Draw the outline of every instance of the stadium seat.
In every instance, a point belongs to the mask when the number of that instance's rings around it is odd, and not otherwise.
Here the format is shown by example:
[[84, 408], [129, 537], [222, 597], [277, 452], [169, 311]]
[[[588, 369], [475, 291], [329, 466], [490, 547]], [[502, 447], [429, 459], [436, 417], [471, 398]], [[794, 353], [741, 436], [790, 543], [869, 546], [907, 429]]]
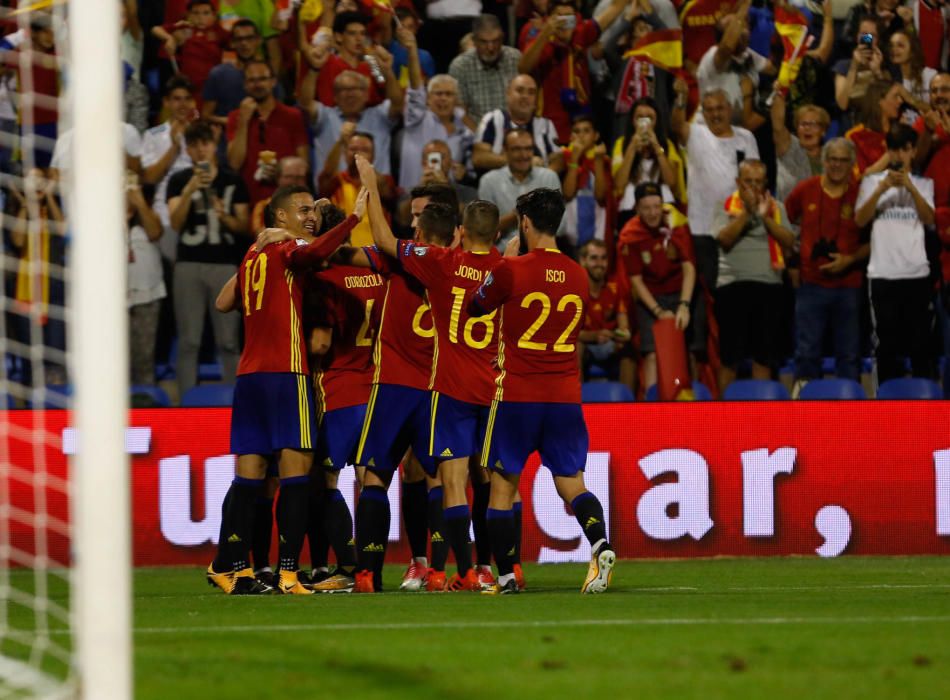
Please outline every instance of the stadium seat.
[[728, 385], [723, 394], [723, 399], [731, 401], [789, 400], [790, 396], [784, 385], [779, 382], [770, 380], [743, 379], [735, 381]]
[[897, 400], [902, 399], [941, 399], [941, 388], [933, 381], [923, 378], [897, 378], [886, 381], [878, 388], [877, 399]]
[[631, 390], [625, 385], [619, 382], [587, 382], [582, 385], [582, 402], [589, 403], [632, 402], [635, 398]]
[[[712, 401], [712, 396], [710, 390], [702, 383], [697, 381], [692, 383], [696, 401]], [[658, 390], [655, 384], [649, 387], [646, 391], [645, 396], [645, 401], [658, 401]]]
[[[72, 385], [45, 385], [46, 396], [43, 402], [42, 408], [51, 409], [64, 409], [69, 407], [69, 402], [73, 392]], [[34, 403], [33, 407], [37, 407]]]
[[803, 400], [856, 400], [865, 399], [866, 395], [862, 386], [854, 380], [837, 378], [817, 379], [809, 381], [802, 389], [798, 397]]
[[[130, 395], [133, 408], [140, 407], [169, 407], [171, 403], [167, 393], [159, 387], [150, 385], [132, 385], [130, 388]], [[139, 405], [136, 405], [138, 396], [138, 401]]]
[[232, 403], [234, 388], [233, 384], [199, 384], [186, 392], [182, 398], [181, 407], [229, 407]]

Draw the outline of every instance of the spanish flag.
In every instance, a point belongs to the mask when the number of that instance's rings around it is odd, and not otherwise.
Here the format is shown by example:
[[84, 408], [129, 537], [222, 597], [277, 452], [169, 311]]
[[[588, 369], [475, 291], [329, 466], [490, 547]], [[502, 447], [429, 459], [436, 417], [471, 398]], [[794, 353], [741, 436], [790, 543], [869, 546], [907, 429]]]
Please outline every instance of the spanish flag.
[[777, 81], [780, 86], [784, 88], [790, 87], [797, 77], [807, 44], [809, 40], [808, 27], [808, 20], [798, 9], [784, 5], [776, 5], [774, 12], [774, 22], [775, 30], [781, 35], [784, 51], [784, 56]]
[[640, 57], [657, 67], [671, 72], [682, 68], [683, 60], [682, 29], [664, 29], [647, 33], [628, 51], [624, 54], [623, 58]]
[[[785, 269], [785, 263], [784, 256], [780, 243], [773, 237], [768, 234], [768, 244], [771, 267], [775, 270], [781, 270]], [[726, 199], [724, 203], [724, 208], [727, 214], [732, 217], [738, 216], [743, 212], [745, 208], [738, 191], [736, 191]], [[781, 224], [781, 215], [778, 207], [771, 207], [773, 208], [765, 215], [771, 217], [776, 224]]]

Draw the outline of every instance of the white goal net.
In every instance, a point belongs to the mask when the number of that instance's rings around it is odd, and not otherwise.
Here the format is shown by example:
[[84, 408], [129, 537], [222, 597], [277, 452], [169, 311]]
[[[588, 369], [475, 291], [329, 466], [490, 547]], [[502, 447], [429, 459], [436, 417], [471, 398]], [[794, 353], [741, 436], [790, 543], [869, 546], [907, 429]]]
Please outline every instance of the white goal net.
[[128, 253], [124, 214], [118, 2], [114, 0], [21, 0], [0, 3], [3, 38], [0, 45], [0, 203], [3, 216], [3, 284], [0, 341], [2, 348], [0, 414], [0, 697], [131, 697], [130, 629], [129, 473], [123, 445], [128, 389], [125, 273]]

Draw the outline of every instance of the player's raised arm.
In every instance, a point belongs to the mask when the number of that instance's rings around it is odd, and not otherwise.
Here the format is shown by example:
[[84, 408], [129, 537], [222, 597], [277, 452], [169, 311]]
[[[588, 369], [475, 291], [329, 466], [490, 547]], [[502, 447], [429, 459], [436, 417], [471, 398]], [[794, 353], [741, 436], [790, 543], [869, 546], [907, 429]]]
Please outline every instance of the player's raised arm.
[[470, 316], [483, 316], [489, 314], [504, 303], [510, 294], [512, 277], [507, 258], [503, 258], [495, 268], [487, 276], [483, 283], [474, 293], [469, 303], [468, 312]]
[[380, 250], [394, 258], [397, 254], [397, 240], [393, 234], [384, 214], [378, 189], [377, 177], [372, 163], [360, 154], [356, 154], [356, 163], [363, 188], [369, 192], [369, 202], [368, 207], [370, 224], [374, 241]]
[[215, 307], [217, 311], [225, 313], [239, 309], [239, 298], [236, 287], [237, 279], [237, 275], [233, 274], [223, 286], [218, 295], [215, 302]]

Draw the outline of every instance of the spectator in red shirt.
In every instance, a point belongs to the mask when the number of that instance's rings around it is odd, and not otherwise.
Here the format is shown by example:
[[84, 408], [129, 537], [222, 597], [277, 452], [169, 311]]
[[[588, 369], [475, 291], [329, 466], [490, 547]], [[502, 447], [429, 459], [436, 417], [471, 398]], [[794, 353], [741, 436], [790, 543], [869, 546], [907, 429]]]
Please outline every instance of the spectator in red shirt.
[[790, 222], [800, 226], [801, 283], [797, 291], [795, 316], [796, 334], [795, 371], [796, 383], [822, 377], [821, 362], [824, 335], [830, 329], [832, 333], [837, 376], [858, 381], [860, 377], [860, 315], [862, 272], [857, 266], [869, 256], [870, 246], [860, 238], [860, 231], [854, 220], [859, 185], [851, 176], [856, 150], [848, 139], [836, 138], [826, 143], [822, 150], [823, 174], [801, 181], [786, 198], [786, 210]]
[[594, 239], [587, 242], [579, 249], [579, 263], [587, 271], [590, 293], [590, 299], [586, 309], [584, 325], [579, 335], [583, 371], [585, 382], [589, 377], [591, 365], [603, 366], [610, 378], [619, 380], [634, 390], [635, 374], [636, 367], [631, 337], [625, 290], [619, 287], [616, 279], [609, 279], [607, 274], [608, 258], [608, 248], [603, 241]]
[[591, 110], [591, 85], [586, 52], [598, 39], [602, 31], [617, 19], [628, 0], [613, 0], [606, 10], [592, 20], [583, 20], [570, 0], [557, 0], [536, 39], [527, 46], [519, 64], [519, 73], [531, 73], [541, 86], [540, 112], [553, 121], [558, 131], [559, 139], [563, 142], [570, 141], [571, 121], [574, 116]]
[[925, 166], [924, 175], [934, 180], [935, 196], [935, 207], [950, 206], [950, 73], [939, 73], [930, 83], [930, 107], [916, 123], [915, 128], [920, 134], [917, 155], [918, 163]]
[[227, 126], [227, 158], [229, 166], [242, 175], [250, 195], [251, 209], [259, 201], [271, 195], [275, 190], [277, 160], [286, 156], [294, 155], [309, 163], [309, 145], [304, 118], [299, 109], [279, 103], [274, 97], [275, 78], [270, 66], [265, 61], [253, 60], [244, 65], [245, 91], [248, 96], [241, 103], [240, 107], [229, 114]]
[[688, 347], [694, 354], [703, 352], [702, 338], [689, 332], [692, 314], [705, 313], [705, 305], [693, 303], [696, 275], [695, 256], [687, 220], [674, 206], [664, 204], [661, 187], [655, 183], [641, 183], [635, 190], [637, 216], [627, 222], [620, 234], [619, 251], [624, 273], [628, 275], [637, 301], [637, 320], [640, 336], [640, 349], [643, 360], [643, 380], [646, 387], [652, 386], [657, 381], [656, 350], [652, 327], [655, 320], [674, 317], [677, 328], [686, 332]]
[[856, 172], [863, 175], [881, 172], [887, 168], [888, 158], [885, 136], [891, 125], [898, 122], [901, 107], [904, 101], [902, 94], [905, 90], [899, 83], [888, 81], [876, 81], [869, 86], [862, 102], [862, 123], [849, 130], [844, 136], [854, 143], [856, 150]]
[[383, 101], [384, 97], [381, 87], [385, 80], [378, 79], [384, 76], [377, 63], [375, 73], [373, 67], [364, 59], [368, 55], [367, 44], [367, 19], [361, 14], [354, 12], [342, 12], [334, 18], [333, 31], [338, 53], [330, 55], [321, 67], [310, 61], [311, 68], [318, 72], [317, 85], [317, 101], [328, 107], [336, 106], [336, 97], [334, 91], [334, 81], [339, 74], [347, 70], [353, 70], [364, 75], [370, 79], [368, 105], [373, 106]]
[[163, 43], [166, 53], [177, 60], [178, 70], [190, 79], [194, 86], [196, 100], [200, 101], [203, 87], [212, 69], [221, 62], [224, 50], [229, 46], [229, 33], [221, 27], [215, 7], [211, 0], [189, 0], [186, 19], [162, 26], [157, 26], [152, 29], [152, 34]]

